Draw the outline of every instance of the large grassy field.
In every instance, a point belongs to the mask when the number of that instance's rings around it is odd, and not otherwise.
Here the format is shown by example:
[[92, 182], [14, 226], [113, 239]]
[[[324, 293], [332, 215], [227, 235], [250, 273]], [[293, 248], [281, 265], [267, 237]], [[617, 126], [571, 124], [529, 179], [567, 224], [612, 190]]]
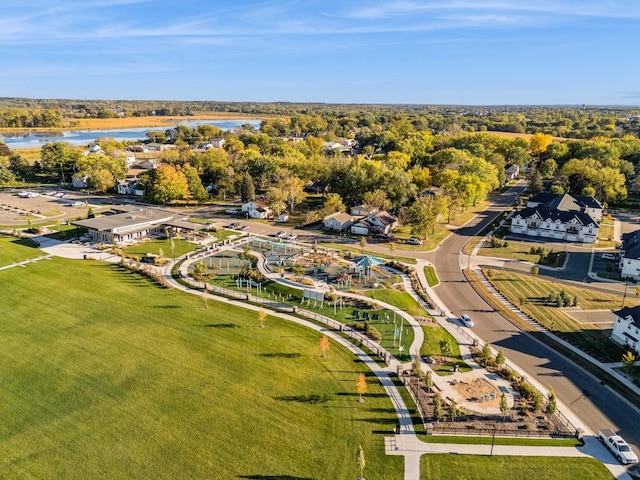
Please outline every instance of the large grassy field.
[[27, 239], [21, 239], [10, 237], [0, 237], [0, 267], [8, 266], [16, 262], [21, 262], [30, 259], [45, 255], [44, 251], [34, 248], [34, 243]]
[[424, 317], [428, 316], [426, 311], [408, 292], [395, 290], [383, 289], [366, 291], [365, 295], [373, 299], [387, 303], [396, 307], [414, 317]]
[[211, 301], [207, 310], [200, 298], [175, 290], [164, 290], [142, 277], [116, 266], [90, 261], [54, 260], [0, 271], [3, 311], [0, 323], [0, 415], [0, 470], [2, 478], [190, 478], [280, 478], [331, 479], [356, 477], [355, 451], [361, 443], [367, 458], [367, 479], [400, 479], [403, 475], [402, 458], [384, 456], [383, 436], [391, 433], [397, 420], [391, 402], [373, 376], [369, 374], [365, 404], [355, 403], [354, 380], [367, 367], [333, 342], [327, 359], [320, 359], [319, 333], [270, 316], [261, 330], [255, 313]]
[[589, 458], [492, 456], [428, 454], [421, 456], [421, 479], [438, 480], [516, 480], [540, 478], [547, 480], [563, 480], [570, 479], [593, 480], [614, 480], [613, 476], [599, 461]]

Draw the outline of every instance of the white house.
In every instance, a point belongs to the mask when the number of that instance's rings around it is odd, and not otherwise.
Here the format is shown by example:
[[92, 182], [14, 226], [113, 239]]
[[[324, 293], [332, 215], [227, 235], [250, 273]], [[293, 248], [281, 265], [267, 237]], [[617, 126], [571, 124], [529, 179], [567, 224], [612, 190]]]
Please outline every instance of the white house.
[[634, 307], [624, 307], [618, 311], [614, 311], [615, 319], [611, 336], [611, 340], [625, 347], [635, 350], [636, 353], [640, 353], [640, 306]]
[[619, 265], [622, 278], [630, 278], [636, 280], [640, 280], [640, 230], [637, 231], [626, 233], [622, 235], [621, 257]]
[[602, 215], [603, 207], [598, 201], [591, 197], [549, 194], [540, 194], [530, 198], [527, 202], [527, 207], [516, 211], [512, 217], [510, 229], [511, 233], [584, 243], [595, 243]]
[[359, 235], [380, 234], [388, 234], [397, 226], [398, 222], [397, 218], [386, 211], [377, 212], [370, 215], [364, 219], [354, 223], [351, 227], [351, 233]]
[[241, 208], [242, 213], [247, 215], [252, 218], [265, 219], [270, 218], [272, 214], [268, 206], [262, 201], [254, 200], [254, 201], [243, 204]]
[[215, 137], [217, 138], [212, 138], [210, 142], [212, 148], [223, 148], [225, 144], [225, 139], [221, 137]]
[[74, 174], [72, 177], [72, 184], [73, 188], [86, 188], [89, 186], [90, 176], [85, 174]]
[[355, 215], [348, 214], [344, 212], [338, 212], [328, 216], [324, 218], [323, 223], [323, 228], [326, 230], [330, 230], [340, 232], [344, 231], [349, 229], [356, 219]]
[[508, 167], [505, 171], [507, 180], [513, 180], [519, 177], [520, 168], [517, 164], [513, 164]]

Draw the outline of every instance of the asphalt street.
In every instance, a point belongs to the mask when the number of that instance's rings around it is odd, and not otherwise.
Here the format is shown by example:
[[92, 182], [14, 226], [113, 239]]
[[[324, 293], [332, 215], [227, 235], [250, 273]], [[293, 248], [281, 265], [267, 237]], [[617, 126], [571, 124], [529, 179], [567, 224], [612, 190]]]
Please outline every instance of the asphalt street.
[[[506, 194], [499, 197], [490, 208], [448, 237], [438, 250], [429, 254], [428, 258], [435, 266], [440, 282], [435, 290], [443, 302], [456, 314], [469, 313], [475, 320], [474, 332], [495, 347], [504, 349], [506, 357], [518, 365], [541, 384], [553, 387], [559, 399], [564, 403], [595, 433], [602, 428], [612, 428], [620, 433], [638, 449], [640, 442], [640, 412], [590, 375], [567, 359], [522, 331], [492, 309], [466, 281], [460, 267], [459, 257], [465, 243], [507, 208], [522, 191], [524, 187], [516, 187]], [[588, 263], [586, 255], [591, 255], [590, 249], [574, 269], [568, 269], [568, 273], [579, 279]], [[579, 250], [576, 255], [581, 255]]]

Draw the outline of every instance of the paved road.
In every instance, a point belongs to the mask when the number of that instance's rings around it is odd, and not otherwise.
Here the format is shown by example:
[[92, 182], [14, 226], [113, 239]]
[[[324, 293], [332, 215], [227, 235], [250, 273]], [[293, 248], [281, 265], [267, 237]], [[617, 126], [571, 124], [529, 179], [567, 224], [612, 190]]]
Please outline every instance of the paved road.
[[507, 357], [523, 368], [542, 385], [552, 386], [561, 401], [573, 410], [594, 433], [601, 428], [614, 428], [637, 447], [640, 443], [640, 412], [621, 399], [598, 381], [563, 357], [514, 326], [491, 308], [467, 283], [461, 271], [461, 266], [466, 267], [465, 257], [460, 258], [461, 249], [468, 240], [490, 222], [514, 201], [516, 195], [522, 192], [522, 187], [517, 187], [496, 200], [493, 206], [452, 234], [430, 258], [436, 268], [441, 283], [436, 289], [437, 294], [448, 308], [453, 309], [455, 314], [470, 313], [476, 321], [475, 333], [498, 348], [503, 348]]

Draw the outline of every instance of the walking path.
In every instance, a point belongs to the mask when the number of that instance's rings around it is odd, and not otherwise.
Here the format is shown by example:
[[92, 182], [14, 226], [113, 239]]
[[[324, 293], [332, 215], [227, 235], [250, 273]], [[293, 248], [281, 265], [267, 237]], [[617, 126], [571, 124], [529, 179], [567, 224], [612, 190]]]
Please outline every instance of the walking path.
[[20, 262], [12, 263], [12, 264], [0, 267], [0, 270], [3, 270], [16, 267], [24, 267], [28, 264], [31, 263], [35, 263], [41, 260], [46, 259], [50, 259], [53, 255], [49, 254], [30, 259]]

